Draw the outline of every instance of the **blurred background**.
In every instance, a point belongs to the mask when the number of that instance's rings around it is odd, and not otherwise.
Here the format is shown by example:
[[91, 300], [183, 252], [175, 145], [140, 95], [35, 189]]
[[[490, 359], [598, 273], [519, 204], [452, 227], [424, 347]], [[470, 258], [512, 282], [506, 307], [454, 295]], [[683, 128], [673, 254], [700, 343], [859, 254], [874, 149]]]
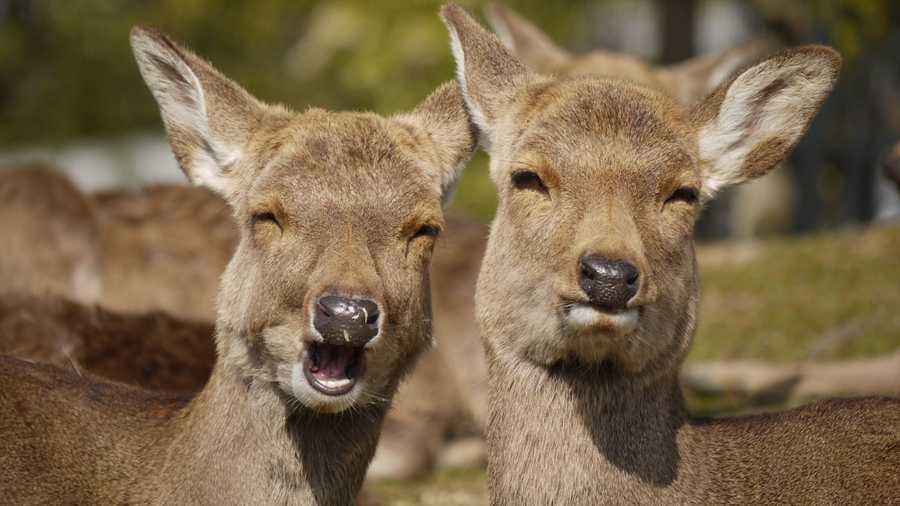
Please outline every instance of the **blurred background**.
[[[168, 147], [154, 100], [140, 78], [128, 44], [129, 29], [136, 24], [158, 28], [190, 47], [259, 98], [301, 110], [311, 107], [369, 110], [387, 114], [410, 109], [441, 82], [453, 78], [453, 64], [444, 27], [436, 15], [441, 1], [301, 0], [0, 0], [0, 163], [40, 157], [68, 172], [81, 187], [89, 190], [183, 180]], [[772, 49], [809, 42], [833, 45], [845, 57], [840, 82], [784, 171], [787, 181], [748, 197], [727, 196], [707, 213], [697, 232], [702, 237], [754, 236], [774, 232], [805, 232], [900, 216], [897, 192], [881, 179], [877, 162], [900, 137], [900, 2], [885, 0], [580, 0], [556, 2], [511, 0], [508, 4], [547, 33], [561, 47], [579, 55], [595, 47], [624, 52], [658, 64], [672, 63], [762, 35]], [[469, 168], [452, 208], [489, 222], [496, 202], [486, 174], [486, 157], [480, 153]], [[481, 18], [482, 1], [463, 0], [461, 4]]]

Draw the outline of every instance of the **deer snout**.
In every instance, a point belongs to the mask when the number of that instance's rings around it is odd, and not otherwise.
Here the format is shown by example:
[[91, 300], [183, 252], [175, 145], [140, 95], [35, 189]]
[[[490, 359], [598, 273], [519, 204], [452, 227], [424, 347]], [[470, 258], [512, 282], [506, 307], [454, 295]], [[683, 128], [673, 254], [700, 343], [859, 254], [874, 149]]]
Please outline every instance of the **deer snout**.
[[363, 298], [350, 298], [330, 295], [320, 297], [317, 301], [313, 321], [313, 325], [327, 344], [350, 346], [364, 346], [378, 334], [380, 313], [378, 304], [374, 301]]
[[587, 296], [592, 304], [613, 310], [625, 310], [627, 303], [638, 293], [640, 286], [640, 269], [632, 263], [623, 260], [611, 262], [600, 256], [585, 256], [580, 259], [579, 272], [579, 283], [582, 290]]

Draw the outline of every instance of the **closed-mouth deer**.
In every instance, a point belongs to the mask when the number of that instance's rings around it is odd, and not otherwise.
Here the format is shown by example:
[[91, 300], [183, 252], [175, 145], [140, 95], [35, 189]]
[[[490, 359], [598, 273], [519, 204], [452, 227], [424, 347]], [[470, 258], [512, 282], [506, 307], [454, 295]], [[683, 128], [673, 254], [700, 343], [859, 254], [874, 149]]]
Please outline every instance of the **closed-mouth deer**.
[[591, 77], [560, 78], [534, 74], [456, 4], [442, 8], [458, 67], [458, 80], [472, 117], [491, 156], [490, 173], [499, 190], [499, 204], [476, 289], [476, 314], [487, 358], [489, 392], [488, 441], [490, 495], [493, 504], [887, 504], [900, 496], [900, 400], [885, 398], [822, 401], [790, 411], [766, 415], [716, 419], [694, 419], [687, 412], [677, 376], [696, 330], [700, 288], [691, 231], [701, 208], [719, 189], [757, 177], [772, 168], [794, 147], [837, 78], [841, 58], [830, 48], [811, 46], [786, 51], [743, 70], [692, 107], [681, 108], [659, 91], [621, 81]]
[[505, 46], [511, 50], [519, 60], [536, 72], [564, 77], [579, 75], [591, 75], [625, 79], [664, 91], [682, 105], [692, 104], [714, 89], [740, 67], [761, 55], [764, 43], [757, 38], [723, 50], [701, 55], [675, 65], [660, 67], [652, 66], [634, 56], [596, 49], [582, 55], [573, 55], [559, 47], [544, 32], [500, 1], [492, 1], [484, 8], [485, 16]]
[[442, 223], [441, 202], [473, 150], [476, 140], [457, 86], [445, 84], [412, 112], [387, 119], [368, 113], [332, 113], [315, 109], [300, 114], [259, 102], [204, 61], [153, 30], [136, 27], [130, 39], [143, 76], [157, 101], [178, 162], [192, 183], [207, 186], [227, 198], [241, 229], [239, 246], [221, 281], [216, 330], [217, 361], [207, 386], [193, 398], [146, 391], [8, 357], [0, 357], [0, 494], [5, 502], [101, 504], [351, 504], [377, 445], [380, 426], [399, 382], [430, 343], [428, 261]]

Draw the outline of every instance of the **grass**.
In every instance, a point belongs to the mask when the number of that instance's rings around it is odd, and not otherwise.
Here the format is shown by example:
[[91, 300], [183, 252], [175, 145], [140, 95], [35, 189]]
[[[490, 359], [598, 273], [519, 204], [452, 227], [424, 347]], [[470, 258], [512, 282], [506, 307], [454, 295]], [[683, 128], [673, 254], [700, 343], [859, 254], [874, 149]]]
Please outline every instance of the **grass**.
[[[701, 244], [697, 247], [702, 286], [700, 327], [689, 362], [729, 359], [752, 359], [773, 361], [832, 360], [879, 355], [900, 348], [900, 227], [894, 225], [863, 228], [835, 233], [820, 233], [807, 236], [775, 238], [752, 244], [726, 243]], [[438, 505], [445, 506], [487, 504], [485, 470], [442, 470], [426, 480], [410, 482], [387, 482], [372, 484], [372, 492], [386, 504], [398, 506]], [[689, 409], [694, 413], [713, 415], [747, 409], [746, 398], [688, 396]]]
[[396, 506], [488, 506], [486, 483], [487, 479], [486, 469], [446, 469], [438, 472], [425, 480], [406, 482], [392, 481], [380, 482], [371, 484], [370, 491], [387, 505]]
[[776, 361], [829, 360], [880, 355], [900, 347], [900, 226], [885, 226], [853, 230], [835, 234], [818, 234], [796, 238], [777, 238], [753, 245], [729, 244], [710, 244], [697, 247], [702, 287], [701, 317], [697, 337], [689, 361], [706, 361], [728, 359], [752, 359]]

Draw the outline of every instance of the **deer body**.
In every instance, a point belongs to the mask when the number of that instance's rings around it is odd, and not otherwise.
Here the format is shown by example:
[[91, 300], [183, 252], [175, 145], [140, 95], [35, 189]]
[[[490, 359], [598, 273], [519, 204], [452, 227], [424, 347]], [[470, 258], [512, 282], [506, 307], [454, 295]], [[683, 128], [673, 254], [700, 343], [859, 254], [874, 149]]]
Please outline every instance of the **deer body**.
[[900, 410], [895, 399], [823, 400], [791, 411], [756, 416], [715, 419], [690, 418], [675, 378], [638, 393], [611, 379], [612, 371], [594, 370], [563, 363], [550, 372], [523, 364], [498, 364], [489, 355], [490, 401], [491, 410], [488, 429], [490, 488], [493, 504], [890, 504], [900, 489], [897, 452]]
[[699, 283], [692, 233], [701, 206], [721, 189], [758, 177], [775, 166], [794, 147], [836, 79], [840, 58], [829, 48], [805, 47], [782, 53], [743, 70], [694, 106], [683, 108], [661, 92], [623, 81], [583, 76], [561, 78], [534, 74], [459, 7], [451, 3], [441, 11], [452, 38], [460, 85], [472, 117], [491, 156], [490, 174], [498, 189], [499, 203], [476, 288], [476, 314], [488, 365], [489, 403], [487, 431], [490, 495], [493, 504], [885, 504], [900, 496], [900, 400], [885, 398], [820, 402], [785, 413], [709, 420], [693, 419], [687, 412], [676, 376], [693, 341], [699, 308]]
[[[49, 366], [3, 357], [3, 385], [16, 384], [18, 398], [4, 392], [0, 406], [4, 420], [4, 436], [15, 433], [4, 445], [4, 471], [2, 492], [7, 499], [17, 503], [138, 504], [185, 504], [200, 503], [245, 504], [265, 502], [275, 504], [352, 504], [376, 444], [385, 406], [374, 405], [361, 409], [361, 417], [305, 412], [285, 413], [284, 404], [269, 388], [246, 385], [242, 379], [217, 372], [197, 398], [153, 392], [111, 383]], [[52, 440], [52, 451], [40, 452], [41, 458], [23, 459], [20, 455]], [[10, 409], [15, 398], [23, 408]]]
[[63, 298], [4, 295], [0, 300], [0, 352], [38, 361], [90, 372], [103, 378], [153, 389], [196, 393], [206, 384], [215, 361], [214, 325], [210, 323], [179, 320], [159, 311], [135, 315], [115, 313], [99, 307], [84, 306]]
[[240, 227], [240, 242], [221, 280], [216, 331], [216, 362], [207, 386], [193, 398], [149, 392], [18, 359], [2, 357], [0, 405], [0, 495], [14, 503], [159, 504], [352, 504], [374, 452], [382, 422], [399, 383], [431, 343], [428, 265], [437, 235], [443, 224], [440, 206], [476, 143], [457, 87], [443, 85], [414, 111], [391, 118], [364, 113], [332, 113], [316, 109], [300, 114], [259, 102], [199, 58], [154, 30], [135, 28], [131, 42], [142, 73], [157, 100], [179, 164], [193, 183], [211, 188], [227, 200]]

